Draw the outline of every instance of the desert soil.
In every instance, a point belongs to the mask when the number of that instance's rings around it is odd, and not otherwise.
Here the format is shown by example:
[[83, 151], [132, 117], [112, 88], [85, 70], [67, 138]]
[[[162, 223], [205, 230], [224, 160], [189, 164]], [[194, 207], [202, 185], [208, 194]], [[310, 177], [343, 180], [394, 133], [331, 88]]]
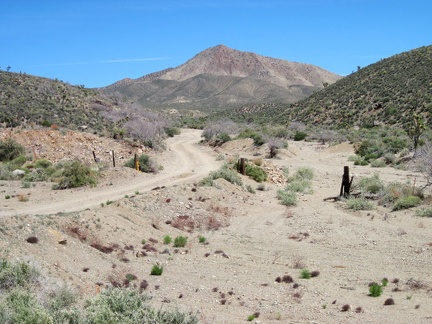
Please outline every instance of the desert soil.
[[[331, 147], [305, 142], [289, 142], [289, 149], [282, 151], [277, 159], [263, 161], [275, 176], [254, 194], [243, 188], [218, 179], [213, 187], [201, 187], [196, 183], [227, 160], [242, 157], [251, 158], [264, 157], [265, 148], [255, 148], [249, 140], [229, 142], [216, 150], [199, 144], [200, 131], [183, 129], [182, 134], [167, 140], [167, 150], [152, 155], [164, 169], [156, 174], [143, 174], [120, 166], [104, 169], [98, 187], [59, 191], [51, 190], [51, 184], [39, 183], [28, 189], [20, 188], [20, 182], [1, 181], [0, 230], [0, 250], [3, 257], [30, 260], [52, 279], [52, 285], [64, 282], [86, 299], [113, 285], [124, 285], [125, 276], [129, 273], [138, 277], [128, 285], [139, 285], [145, 279], [148, 284], [144, 292], [153, 297], [152, 302], [156, 307], [175, 308], [196, 314], [201, 323], [245, 323], [249, 315], [259, 313], [255, 321], [261, 323], [432, 323], [432, 218], [418, 218], [413, 209], [395, 212], [380, 205], [370, 211], [353, 212], [346, 209], [344, 202], [324, 202], [324, 198], [338, 194], [344, 165], [349, 165], [355, 180], [378, 172], [382, 181], [421, 182], [421, 176], [412, 172], [388, 168], [375, 169], [368, 166], [354, 166], [346, 160], [353, 152], [352, 146], [346, 143]], [[313, 193], [300, 196], [298, 206], [287, 208], [277, 203], [276, 192], [284, 186], [283, 168], [293, 172], [304, 165], [314, 170]], [[369, 282], [379, 282], [388, 277], [389, 283], [380, 297], [369, 297]], [[163, 243], [164, 235], [189, 237], [185, 248], [177, 248]], [[319, 272], [318, 276], [308, 279], [300, 279], [300, 271], [305, 268]], [[162, 276], [150, 276], [150, 270], [157, 263], [165, 268]], [[258, 183], [243, 177], [244, 184], [256, 188]], [[93, 247], [111, 247], [112, 253], [103, 253]], [[27, 243], [26, 239], [32, 235], [38, 238], [38, 244]], [[288, 279], [289, 275], [294, 282], [278, 282], [277, 277]], [[394, 299], [394, 305], [383, 305], [387, 298]], [[199, 235], [208, 241], [204, 244], [198, 242]], [[19, 197], [28, 197], [28, 201], [19, 201]], [[140, 242], [144, 239], [148, 244], [144, 247]]]

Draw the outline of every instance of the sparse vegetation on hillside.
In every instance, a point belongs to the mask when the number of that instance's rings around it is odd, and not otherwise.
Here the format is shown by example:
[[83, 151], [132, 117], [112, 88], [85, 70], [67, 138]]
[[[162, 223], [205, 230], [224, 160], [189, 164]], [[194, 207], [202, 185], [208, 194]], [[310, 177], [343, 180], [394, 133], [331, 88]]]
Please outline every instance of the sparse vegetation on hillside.
[[308, 124], [323, 125], [339, 128], [343, 128], [356, 125], [369, 127], [378, 123], [389, 125], [400, 125], [407, 131], [415, 112], [429, 121], [432, 107], [432, 97], [430, 93], [430, 87], [432, 80], [432, 46], [426, 46], [396, 55], [379, 61], [355, 72], [313, 94], [305, 99], [290, 105], [272, 103], [255, 105], [247, 105], [235, 112], [245, 118], [259, 119], [271, 122], [287, 124], [293, 120], [301, 121]]
[[113, 108], [114, 104], [109, 98], [100, 96], [95, 90], [88, 89], [83, 86], [73, 86], [61, 81], [32, 76], [21, 73], [15, 73], [0, 71], [0, 122], [9, 127], [14, 127], [34, 123], [46, 127], [51, 127], [55, 125], [66, 127], [70, 129], [77, 129], [80, 125], [94, 131], [100, 132], [112, 129], [112, 123], [100, 115], [100, 112]]

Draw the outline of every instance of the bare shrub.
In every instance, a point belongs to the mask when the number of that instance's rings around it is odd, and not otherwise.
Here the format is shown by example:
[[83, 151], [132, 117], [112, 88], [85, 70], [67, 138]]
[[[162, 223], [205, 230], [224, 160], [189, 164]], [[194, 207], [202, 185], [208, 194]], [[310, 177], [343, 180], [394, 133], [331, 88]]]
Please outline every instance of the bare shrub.
[[221, 120], [221, 121], [214, 123], [208, 125], [204, 127], [203, 131], [202, 136], [206, 142], [216, 142], [217, 138], [222, 134], [230, 134], [238, 132], [238, 125], [232, 121], [230, 120]]
[[415, 167], [418, 172], [422, 173], [424, 178], [426, 182], [421, 189], [423, 190], [424, 189], [432, 185], [432, 143], [430, 141], [419, 149], [417, 150], [415, 160]]

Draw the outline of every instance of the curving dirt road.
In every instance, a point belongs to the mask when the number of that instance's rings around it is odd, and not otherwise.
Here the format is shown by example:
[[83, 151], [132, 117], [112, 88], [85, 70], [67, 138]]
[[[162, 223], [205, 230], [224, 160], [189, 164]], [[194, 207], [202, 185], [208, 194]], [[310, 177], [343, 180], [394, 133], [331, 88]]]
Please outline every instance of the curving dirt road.
[[[45, 188], [43, 196], [36, 188], [31, 189], [31, 195], [28, 202], [11, 202], [6, 206], [0, 206], [0, 216], [9, 216], [27, 214], [37, 215], [73, 212], [93, 207], [110, 200], [115, 200], [138, 191], [143, 192], [148, 191], [157, 186], [170, 186], [199, 179], [203, 177], [213, 170], [217, 169], [220, 163], [216, 161], [214, 156], [209, 148], [197, 145], [201, 136], [202, 131], [187, 129], [182, 131], [180, 135], [170, 138], [166, 142], [167, 150], [154, 158], [164, 167], [162, 171], [156, 174], [150, 174], [132, 173], [132, 176], [121, 179], [113, 185], [101, 185], [95, 188], [82, 188], [73, 190], [55, 191]], [[36, 196], [41, 198], [32, 198]]]

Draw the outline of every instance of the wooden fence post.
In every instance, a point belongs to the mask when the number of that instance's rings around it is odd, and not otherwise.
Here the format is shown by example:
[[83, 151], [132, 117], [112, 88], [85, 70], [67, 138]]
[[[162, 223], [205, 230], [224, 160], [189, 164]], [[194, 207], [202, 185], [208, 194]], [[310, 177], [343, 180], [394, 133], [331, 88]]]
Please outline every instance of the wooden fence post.
[[113, 149], [112, 151], [112, 157], [113, 167], [117, 166], [115, 164], [115, 154]]
[[240, 158], [238, 162], [238, 172], [239, 172], [243, 175], [245, 175], [245, 158]]
[[349, 169], [349, 167], [348, 166], [344, 166], [344, 172], [342, 178], [342, 182], [340, 192], [340, 196], [348, 197], [350, 194], [350, 190], [354, 176], [353, 178], [352, 176], [350, 180]]

